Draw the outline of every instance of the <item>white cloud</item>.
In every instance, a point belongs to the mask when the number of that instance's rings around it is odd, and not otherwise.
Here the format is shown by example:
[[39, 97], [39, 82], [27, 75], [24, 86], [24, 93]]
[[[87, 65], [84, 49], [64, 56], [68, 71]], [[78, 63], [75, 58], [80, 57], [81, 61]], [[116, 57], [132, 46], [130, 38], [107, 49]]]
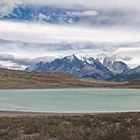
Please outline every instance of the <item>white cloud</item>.
[[17, 58], [13, 55], [5, 54], [0, 54], [0, 61], [7, 61], [20, 65], [26, 66], [30, 66], [40, 62], [40, 61], [45, 62], [49, 62], [55, 59], [54, 57], [44, 56], [46, 57], [39, 57], [31, 59], [29, 58]]
[[0, 17], [6, 16], [9, 15], [18, 4], [21, 4], [21, 1], [19, 0], [0, 0]]
[[86, 10], [88, 11], [84, 11], [72, 12], [67, 13], [71, 15], [74, 16], [97, 16], [98, 14], [98, 12], [94, 10]]
[[72, 43], [73, 42], [100, 42], [123, 43], [140, 41], [140, 31], [138, 30], [125, 29], [117, 28], [93, 28], [74, 26], [53, 25], [46, 24], [48, 25], [41, 24], [21, 23], [12, 22], [6, 21], [0, 21], [0, 38], [6, 40], [19, 41], [23, 42], [40, 43], [59, 43], [65, 41]]
[[[14, 55], [12, 54], [0, 53], [0, 68], [6, 68], [17, 69], [24, 70], [27, 66], [31, 66], [36, 64], [40, 62], [49, 62], [55, 59], [55, 57], [51, 56], [47, 56], [47, 55], [43, 57], [38, 57], [34, 58], [24, 57], [26, 56], [22, 57], [17, 57], [17, 56], [15, 53]], [[34, 54], [34, 52], [31, 53]], [[22, 48], [21, 49], [22, 51]]]
[[[138, 47], [132, 47], [133, 45], [132, 43], [131, 46], [127, 47], [120, 47], [124, 45], [119, 44], [115, 46], [116, 45], [106, 44], [99, 45], [93, 44], [89, 44], [92, 46], [89, 48], [86, 47], [86, 43], [76, 43], [69, 45], [63, 42], [62, 44], [33, 44], [23, 43], [9, 42], [7, 43], [1, 43], [0, 46], [0, 64], [4, 65], [4, 66], [8, 67], [8, 66], [12, 68], [15, 64], [23, 68], [26, 65], [30, 65], [38, 62], [41, 61], [45, 62], [46, 61], [51, 60], [55, 58], [59, 58], [81, 52], [82, 53], [83, 53], [90, 57], [91, 55], [91, 57], [103, 59], [105, 56], [112, 57], [116, 60], [122, 60], [126, 63], [132, 68], [137, 66], [140, 65], [139, 61], [140, 59], [140, 48]], [[107, 48], [104, 46], [112, 46], [112, 48]], [[68, 47], [71, 46], [70, 48]], [[55, 49], [56, 47], [56, 51]]]
[[7, 54], [14, 56], [15, 58], [22, 59], [26, 58], [30, 59], [39, 58], [37, 57], [44, 58], [46, 56], [54, 57], [54, 54], [52, 53], [54, 50], [54, 49], [50, 52], [47, 48], [51, 47], [47, 44], [43, 45], [39, 44], [30, 44], [26, 43], [10, 42], [3, 42], [5, 43], [0, 43], [0, 55]]
[[100, 57], [98, 58], [103, 59], [106, 57], [109, 57], [115, 60], [121, 60], [125, 62], [127, 64], [132, 68], [133, 68], [140, 65], [139, 59], [140, 61], [140, 54], [139, 56], [140, 52], [140, 48], [138, 47], [124, 47], [126, 48], [121, 47], [120, 48], [112, 50], [113, 51], [107, 50], [109, 51], [100, 50], [99, 53], [97, 53], [96, 57]]
[[50, 17], [45, 15], [41, 13], [40, 12], [37, 18], [39, 21], [39, 22], [43, 22], [45, 19], [45, 21], [49, 20]]
[[[69, 0], [1, 0], [0, 3], [0, 15], [2, 16], [7, 15], [18, 5], [27, 5], [25, 4], [38, 5], [45, 6], [50, 5], [54, 5], [56, 7], [64, 8], [81, 9], [96, 9], [105, 10], [118, 9], [122, 11], [125, 11], [129, 13], [131, 11], [137, 11], [134, 13], [139, 13], [140, 9], [140, 4], [139, 0], [104, 0]], [[97, 13], [93, 10], [90, 10], [84, 13], [82, 14], [88, 15], [95, 14]]]
[[116, 54], [119, 54], [121, 56], [128, 56], [133, 58], [131, 60], [127, 62], [125, 60], [126, 63], [132, 67], [136, 67], [136, 66], [140, 65], [140, 60], [139, 62], [140, 58], [140, 54], [139, 56], [140, 52], [140, 48], [136, 48], [133, 47], [129, 48], [119, 48], [116, 52]]
[[74, 0], [37, 0], [39, 1], [35, 0], [21, 0], [24, 2], [28, 4], [45, 5], [53, 5], [61, 7], [65, 7], [66, 8], [68, 7], [79, 8], [76, 6], [81, 5], [82, 7], [91, 8], [97, 8], [95, 9], [102, 8], [110, 9], [115, 8], [119, 8], [134, 9], [138, 9], [139, 11], [140, 4], [139, 0], [122, 0], [124, 1], [120, 0], [76, 0], [78, 1]]
[[[80, 23], [87, 23], [87, 25], [100, 25], [104, 26], [104, 24], [107, 25], [114, 25], [119, 26], [117, 25], [125, 26], [127, 25], [132, 27], [133, 25], [133, 28], [140, 28], [140, 20], [139, 16], [140, 10], [140, 4], [139, 0], [92, 0], [76, 0], [78, 1], [72, 0], [25, 0], [1, 0], [0, 3], [0, 16], [2, 17], [11, 13], [16, 6], [20, 5], [25, 6], [26, 4], [37, 5], [37, 6], [54, 5], [54, 7], [67, 8], [71, 8], [69, 13], [73, 14], [71, 15], [84, 16], [92, 16], [92, 18], [88, 18], [87, 21], [81, 20], [80, 19]], [[40, 21], [47, 21], [50, 17], [48, 14], [47, 16], [41, 13], [40, 13], [38, 17], [36, 18]], [[70, 17], [69, 22], [69, 23], [73, 23], [73, 21]], [[98, 18], [95, 20], [94, 21], [93, 16], [97, 16]], [[60, 19], [62, 18], [63, 20], [63, 16], [61, 17], [58, 16], [57, 18]], [[80, 10], [82, 9], [86, 10], [84, 11]], [[115, 16], [114, 14], [115, 12]]]
[[[0, 0], [0, 17], [10, 14], [16, 6], [20, 4], [25, 5], [23, 4], [42, 5], [40, 6], [49, 5], [53, 5], [57, 7], [79, 9], [79, 10], [84, 9], [84, 10], [80, 12], [72, 11], [69, 14], [80, 16], [94, 16], [91, 18], [95, 18], [97, 16], [101, 17], [101, 19], [111, 19], [116, 22], [115, 27], [109, 28], [103, 25], [100, 28], [95, 26], [92, 28], [85, 26], [75, 25], [75, 26], [42, 24], [25, 23], [17, 22], [4, 21], [0, 21], [0, 39], [30, 43], [34, 43], [31, 45], [22, 45], [19, 43], [11, 43], [0, 46], [0, 51], [1, 55], [6, 54], [13, 55], [14, 59], [11, 60], [6, 60], [0, 61], [0, 64], [4, 65], [5, 64], [11, 67], [20, 67], [13, 63], [13, 61], [20, 60], [20, 61], [26, 58], [29, 60], [31, 60], [36, 57], [51, 56], [61, 57], [65, 55], [69, 55], [75, 53], [75, 50], [83, 51], [91, 56], [95, 57], [99, 56], [97, 55], [103, 53], [110, 56], [113, 55], [123, 60], [132, 67], [139, 65], [140, 55], [140, 49], [139, 44], [130, 47], [129, 44], [137, 42], [140, 42], [140, 25], [140, 18], [139, 20], [140, 12], [140, 4], [139, 0], [78, 0], [76, 1], [74, 0], [17, 0]], [[73, 43], [76, 44], [72, 46], [72, 50], [66, 50], [64, 45], [60, 46], [65, 49], [59, 51], [54, 49], [50, 51], [46, 50], [47, 46], [43, 48], [40, 46], [47, 43], [51, 43], [52, 44], [56, 43], [61, 44]], [[98, 48], [85, 49], [85, 42], [108, 44], [106, 50], [101, 46]], [[122, 43], [126, 43], [129, 45], [124, 47], [120, 45], [117, 50], [112, 44], [120, 44]], [[47, 20], [48, 16], [47, 17], [43, 14], [40, 13], [38, 18], [42, 21], [43, 20]], [[104, 9], [107, 13], [109, 10], [109, 14], [108, 18], [102, 16], [100, 12], [104, 12]], [[120, 11], [119, 15], [113, 16], [112, 10], [113, 11], [117, 10]], [[36, 42], [37, 43], [41, 44], [37, 47], [35, 47]], [[9, 61], [12, 61], [12, 64], [9, 64]], [[118, 18], [117, 20], [117, 16], [122, 16]], [[127, 25], [128, 28], [123, 26]], [[109, 50], [107, 53], [107, 49]], [[133, 28], [130, 27], [133, 26]]]

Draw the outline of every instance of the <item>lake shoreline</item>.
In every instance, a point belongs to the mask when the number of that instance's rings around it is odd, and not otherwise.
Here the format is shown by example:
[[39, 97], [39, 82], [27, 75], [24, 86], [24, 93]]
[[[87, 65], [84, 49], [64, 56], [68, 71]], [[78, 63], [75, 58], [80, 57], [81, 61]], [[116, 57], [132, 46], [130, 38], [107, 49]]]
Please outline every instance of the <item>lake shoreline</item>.
[[36, 112], [32, 111], [34, 112], [30, 111], [12, 111], [4, 110], [0, 110], [0, 117], [15, 117], [22, 116], [20, 117], [25, 116], [31, 116], [33, 117], [44, 116], [48, 117], [46, 116], [76, 116], [91, 115], [106, 115], [110, 114], [110, 115], [114, 114], [112, 115], [118, 114], [133, 113], [139, 113], [140, 115], [140, 110], [134, 111], [110, 111], [111, 112], [107, 111], [93, 112]]

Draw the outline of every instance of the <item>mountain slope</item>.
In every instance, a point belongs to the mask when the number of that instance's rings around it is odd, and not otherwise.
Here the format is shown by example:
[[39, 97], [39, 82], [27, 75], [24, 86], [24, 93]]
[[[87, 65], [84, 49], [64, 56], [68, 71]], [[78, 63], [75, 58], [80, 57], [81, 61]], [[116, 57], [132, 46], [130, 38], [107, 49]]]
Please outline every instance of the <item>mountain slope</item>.
[[82, 77], [86, 78], [88, 77], [99, 80], [106, 80], [113, 76], [113, 73], [107, 68], [97, 59], [96, 60], [93, 58], [79, 57], [79, 55], [73, 55], [71, 56], [67, 56], [63, 58], [59, 59], [55, 59], [55, 60], [49, 63], [43, 63], [41, 62], [37, 64], [33, 67], [29, 67], [25, 70], [28, 72], [33, 72], [31, 71], [40, 72], [61, 72], [70, 74], [75, 76], [79, 78], [83, 78]]
[[0, 69], [0, 89], [30, 89], [49, 88], [74, 88], [99, 87], [116, 87], [116, 88], [124, 85], [126, 83], [113, 83], [100, 81], [85, 79], [78, 79], [71, 76], [67, 74], [61, 73], [34, 73], [36, 72], [27, 73], [22, 71], [18, 71], [5, 69]]
[[120, 74], [118, 74], [113, 77], [112, 78], [116, 81], [133, 81], [140, 78], [140, 66], [137, 67], [133, 69], [130, 69]]
[[132, 88], [140, 88], [140, 79], [136, 80], [130, 82], [125, 85], [125, 87]]
[[114, 73], [119, 74], [126, 72], [131, 69], [129, 67], [129, 66], [124, 63], [125, 62], [119, 61], [114, 61], [110, 58], [109, 57], [105, 57], [103, 61], [103, 65], [107, 67], [108, 69]]
[[105, 58], [102, 64], [98, 59], [91, 58], [93, 57], [88, 57], [76, 54], [75, 55], [67, 56], [63, 58], [59, 59], [55, 59], [54, 61], [47, 63], [45, 63], [41, 62], [36, 64], [35, 66], [26, 68], [25, 72], [34, 72], [32, 71], [39, 72], [58, 72], [67, 73], [79, 78], [90, 78], [98, 80], [115, 81], [120, 82], [127, 81], [131, 81], [140, 78], [140, 67], [138, 67], [134, 69], [130, 69], [124, 62], [120, 61], [113, 61], [109, 59]]

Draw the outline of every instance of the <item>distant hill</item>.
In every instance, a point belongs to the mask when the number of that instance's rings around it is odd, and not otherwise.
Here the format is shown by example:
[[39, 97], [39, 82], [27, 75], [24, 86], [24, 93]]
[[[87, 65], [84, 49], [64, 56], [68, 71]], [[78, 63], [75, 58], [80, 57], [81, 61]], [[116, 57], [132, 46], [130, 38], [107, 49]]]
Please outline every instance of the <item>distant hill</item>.
[[136, 80], [130, 82], [125, 85], [125, 87], [134, 88], [140, 88], [140, 79]]
[[21, 71], [10, 70], [4, 69], [0, 69], [0, 89], [29, 89], [48, 88], [77, 88], [96, 87], [116, 87], [114, 88], [120, 87], [126, 85], [123, 83], [114, 83], [101, 81], [86, 79], [81, 79], [75, 78], [67, 74], [61, 73], [41, 73], [33, 72], [29, 73]]

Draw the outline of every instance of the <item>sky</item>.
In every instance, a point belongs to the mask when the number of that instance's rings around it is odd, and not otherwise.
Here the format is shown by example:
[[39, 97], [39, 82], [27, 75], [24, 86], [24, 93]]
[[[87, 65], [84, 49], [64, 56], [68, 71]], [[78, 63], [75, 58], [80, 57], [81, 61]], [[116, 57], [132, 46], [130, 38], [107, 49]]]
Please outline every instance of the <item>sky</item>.
[[27, 67], [35, 64], [41, 61], [48, 62], [53, 60], [59, 57], [59, 58], [77, 53], [83, 53], [94, 58], [98, 58], [102, 61], [106, 57], [110, 57], [114, 60], [120, 60], [125, 62], [132, 68], [140, 65], [140, 19], [140, 4], [139, 0], [76, 0], [30, 0], [1, 0], [0, 3], [0, 67], [15, 69], [23, 69]]

